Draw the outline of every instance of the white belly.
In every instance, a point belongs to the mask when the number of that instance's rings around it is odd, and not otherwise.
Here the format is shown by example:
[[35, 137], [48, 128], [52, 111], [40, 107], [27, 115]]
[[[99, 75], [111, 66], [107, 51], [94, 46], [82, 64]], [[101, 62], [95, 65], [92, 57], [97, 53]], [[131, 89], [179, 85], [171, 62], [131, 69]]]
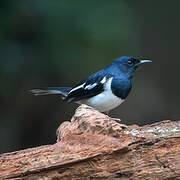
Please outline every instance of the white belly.
[[121, 104], [124, 100], [122, 100], [118, 98], [112, 94], [105, 92], [106, 93], [102, 93], [91, 98], [85, 101], [85, 105], [86, 104], [93, 107], [94, 108], [100, 111], [101, 112], [105, 112], [115, 108]]
[[100, 111], [101, 112], [106, 112], [110, 110], [115, 108], [121, 104], [124, 100], [123, 100], [119, 98], [113, 94], [110, 87], [111, 87], [112, 78], [110, 78], [106, 84], [105, 88], [104, 86], [105, 91], [93, 97], [86, 100], [84, 100], [80, 103], [86, 104]]

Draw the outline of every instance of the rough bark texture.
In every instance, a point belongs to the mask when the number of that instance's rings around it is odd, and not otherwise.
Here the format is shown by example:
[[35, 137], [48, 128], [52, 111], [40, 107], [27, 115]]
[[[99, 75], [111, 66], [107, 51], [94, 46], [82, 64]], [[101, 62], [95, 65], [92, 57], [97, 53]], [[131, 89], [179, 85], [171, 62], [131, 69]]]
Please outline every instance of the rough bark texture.
[[180, 179], [180, 122], [173, 122], [168, 120], [153, 124], [140, 127], [136, 125], [128, 126], [121, 124], [119, 119], [111, 118], [87, 106], [82, 105], [77, 110], [70, 122], [65, 122], [61, 124], [57, 131], [57, 135], [58, 139], [56, 144], [38, 147], [10, 153], [0, 154], [0, 179], [26, 179], [30, 180], [39, 179], [43, 180], [48, 179], [56, 180], [57, 179], [111, 179], [134, 179], [150, 179], [154, 180], [158, 179]]

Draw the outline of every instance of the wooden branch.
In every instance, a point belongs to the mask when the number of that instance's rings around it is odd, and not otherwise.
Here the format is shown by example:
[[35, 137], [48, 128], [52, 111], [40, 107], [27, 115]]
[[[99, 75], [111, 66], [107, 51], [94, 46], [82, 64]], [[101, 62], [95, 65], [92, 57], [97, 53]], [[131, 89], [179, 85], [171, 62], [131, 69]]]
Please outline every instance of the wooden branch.
[[111, 118], [87, 106], [81, 105], [77, 110], [70, 122], [63, 122], [57, 130], [57, 135], [58, 139], [56, 144], [37, 147], [9, 153], [1, 154], [0, 157], [0, 179], [26, 179], [30, 180], [35, 179], [53, 179], [51, 180], [60, 179], [122, 179], [120, 180], [127, 179], [150, 179], [154, 180], [159, 179], [180, 179], [180, 122], [173, 122], [168, 120], [153, 124], [140, 127], [136, 125], [128, 126], [121, 124], [119, 119]]

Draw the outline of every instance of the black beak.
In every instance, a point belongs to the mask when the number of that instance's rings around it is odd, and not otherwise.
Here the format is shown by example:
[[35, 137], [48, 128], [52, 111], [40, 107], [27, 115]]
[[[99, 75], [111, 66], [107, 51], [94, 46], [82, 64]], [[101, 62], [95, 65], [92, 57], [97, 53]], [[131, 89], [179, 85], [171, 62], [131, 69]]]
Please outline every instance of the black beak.
[[153, 61], [149, 60], [140, 60], [140, 63], [139, 64], [149, 63]]
[[139, 61], [136, 65], [135, 63], [135, 67], [137, 67], [141, 65], [141, 64], [153, 62], [150, 60], [139, 60]]

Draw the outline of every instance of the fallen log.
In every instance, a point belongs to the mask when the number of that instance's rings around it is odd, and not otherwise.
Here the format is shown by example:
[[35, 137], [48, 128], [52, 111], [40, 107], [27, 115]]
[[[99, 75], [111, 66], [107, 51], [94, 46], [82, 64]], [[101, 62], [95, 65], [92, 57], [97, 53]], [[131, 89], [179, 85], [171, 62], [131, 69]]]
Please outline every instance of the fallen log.
[[25, 179], [30, 180], [39, 179], [43, 180], [48, 179], [56, 180], [54, 179], [112, 179], [131, 179], [135, 180], [142, 179], [150, 179], [154, 180], [159, 179], [180, 179], [180, 121], [175, 122], [168, 120], [153, 124], [140, 127], [136, 125], [126, 126], [128, 125], [121, 124], [119, 119], [112, 118], [99, 112], [88, 106], [82, 105], [76, 111], [70, 122], [66, 121], [61, 124], [57, 131], [57, 144], [42, 146], [14, 152], [1, 154], [0, 157], [0, 179]]

